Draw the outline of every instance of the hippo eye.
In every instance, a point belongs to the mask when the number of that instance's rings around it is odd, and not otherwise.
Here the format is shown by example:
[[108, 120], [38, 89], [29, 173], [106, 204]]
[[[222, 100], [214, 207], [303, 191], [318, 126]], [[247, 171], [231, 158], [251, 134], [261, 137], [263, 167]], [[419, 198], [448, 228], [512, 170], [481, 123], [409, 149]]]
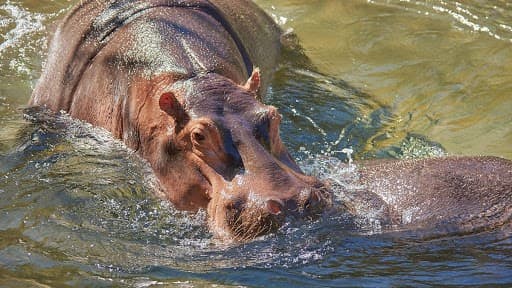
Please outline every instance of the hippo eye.
[[257, 126], [254, 133], [255, 137], [265, 149], [270, 151], [270, 140], [269, 136], [270, 122], [268, 118], [264, 118]]
[[201, 129], [194, 129], [191, 134], [192, 139], [194, 143], [198, 143], [198, 144], [203, 142], [206, 138], [206, 137]]

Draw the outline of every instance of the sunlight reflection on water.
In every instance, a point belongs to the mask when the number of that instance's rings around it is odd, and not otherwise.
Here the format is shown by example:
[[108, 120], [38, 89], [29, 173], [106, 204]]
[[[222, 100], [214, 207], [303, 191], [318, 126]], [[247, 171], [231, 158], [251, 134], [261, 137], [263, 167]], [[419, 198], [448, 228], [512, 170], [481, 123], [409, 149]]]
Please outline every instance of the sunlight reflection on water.
[[152, 285], [190, 286], [239, 285], [266, 287], [369, 286], [507, 285], [511, 283], [512, 240], [509, 226], [472, 235], [431, 238], [409, 232], [383, 233], [378, 214], [364, 213], [355, 222], [343, 205], [351, 195], [344, 190], [359, 191], [353, 166], [347, 166], [342, 149], [348, 147], [354, 149], [354, 166], [363, 158], [385, 157], [412, 158], [459, 153], [501, 155], [511, 159], [511, 72], [510, 41], [512, 37], [510, 3], [502, 1], [335, 1], [258, 0], [284, 27], [298, 33], [306, 52], [319, 71], [312, 71], [286, 62], [278, 71], [268, 101], [279, 108], [283, 115], [283, 138], [305, 171], [331, 182], [336, 193], [335, 209], [316, 221], [291, 221], [274, 234], [241, 245], [228, 245], [214, 241], [205, 224], [205, 211], [194, 214], [177, 211], [170, 204], [155, 197], [155, 180], [144, 162], [104, 131], [66, 117], [34, 123], [24, 121], [18, 108], [26, 103], [44, 57], [48, 27], [71, 6], [69, 1], [7, 1], [0, 5], [0, 252], [0, 286], [17, 287], [39, 284], [50, 286], [123, 286], [146, 287]]

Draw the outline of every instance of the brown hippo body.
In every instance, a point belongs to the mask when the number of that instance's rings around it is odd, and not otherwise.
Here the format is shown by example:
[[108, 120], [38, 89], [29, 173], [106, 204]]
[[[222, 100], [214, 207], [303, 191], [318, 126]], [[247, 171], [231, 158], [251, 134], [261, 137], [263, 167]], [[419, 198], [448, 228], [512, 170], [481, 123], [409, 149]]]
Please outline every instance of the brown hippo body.
[[[314, 215], [330, 204], [331, 194], [318, 179], [304, 175], [288, 153], [279, 136], [280, 116], [275, 108], [261, 103], [280, 52], [280, 30], [265, 13], [249, 1], [207, 0], [112, 0], [106, 1], [84, 0], [68, 13], [58, 27], [52, 40], [47, 63], [30, 101], [31, 105], [45, 106], [54, 111], [64, 110], [74, 117], [105, 128], [149, 162], [160, 182], [164, 197], [181, 209], [194, 210], [206, 207], [210, 226], [215, 234], [223, 238], [247, 239], [272, 231], [282, 223], [285, 215]], [[457, 207], [432, 205], [436, 200], [456, 206], [461, 203], [446, 200], [464, 195], [465, 187], [433, 174], [418, 172], [426, 166], [420, 162], [397, 163], [383, 162], [362, 170], [361, 181], [369, 183], [369, 191], [383, 199], [389, 193], [397, 193], [408, 186], [401, 182], [414, 183], [416, 196], [394, 202], [388, 199], [391, 223], [395, 214], [408, 207], [410, 199], [426, 199], [413, 205], [428, 203], [426, 209], [437, 208], [443, 214], [458, 214]], [[500, 184], [498, 180], [484, 177], [473, 180], [481, 187], [490, 187], [484, 192], [478, 192], [475, 201], [494, 194], [501, 199], [510, 193], [510, 177]], [[460, 158], [440, 161], [435, 170], [442, 176], [464, 167], [458, 176], [471, 170]], [[387, 173], [392, 173], [399, 190], [382, 190], [378, 183], [392, 184]], [[510, 176], [510, 161], [504, 161], [498, 174]], [[489, 175], [495, 172], [477, 164], [474, 172]], [[484, 160], [476, 158], [470, 163], [479, 164]], [[428, 219], [417, 213], [417, 221]], [[435, 171], [428, 164], [427, 171]]]
[[132, 125], [133, 111], [138, 103], [129, 102], [145, 97], [138, 94], [135, 98], [133, 93], [159, 93], [148, 89], [171, 85], [177, 81], [191, 78], [199, 74], [214, 73], [224, 76], [239, 84], [245, 84], [254, 67], [259, 67], [263, 70], [261, 90], [263, 94], [279, 52], [279, 30], [269, 18], [250, 1], [176, 1], [160, 0], [138, 1], [80, 1], [80, 2], [59, 25], [52, 41], [47, 64], [30, 103], [36, 105], [42, 104], [53, 110], [64, 110], [73, 116], [111, 130], [115, 136], [131, 143], [130, 147], [135, 148], [139, 131]]
[[279, 137], [280, 116], [275, 108], [263, 104], [260, 100], [264, 94], [280, 52], [280, 30], [270, 18], [251, 1], [201, 0], [184, 1], [160, 0], [123, 0], [101, 1], [92, 0], [80, 2], [60, 23], [52, 40], [47, 63], [30, 101], [30, 105], [42, 105], [54, 111], [64, 110], [74, 117], [109, 130], [150, 163], [162, 186], [164, 195], [179, 208], [189, 210], [208, 208], [210, 225], [217, 235], [229, 237], [234, 236], [240, 239], [251, 238], [275, 229], [284, 219], [285, 211], [291, 210], [306, 214], [329, 203], [328, 195], [319, 181], [303, 174], [290, 156]]

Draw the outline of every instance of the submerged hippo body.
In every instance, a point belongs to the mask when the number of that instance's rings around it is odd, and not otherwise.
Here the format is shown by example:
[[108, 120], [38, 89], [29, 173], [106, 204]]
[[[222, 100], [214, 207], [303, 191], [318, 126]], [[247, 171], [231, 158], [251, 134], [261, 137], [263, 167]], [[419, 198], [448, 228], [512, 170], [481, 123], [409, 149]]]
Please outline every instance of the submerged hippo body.
[[[191, 210], [207, 208], [210, 229], [221, 238], [248, 239], [272, 231], [280, 225], [286, 215], [315, 215], [331, 203], [331, 194], [318, 179], [304, 175], [290, 156], [279, 137], [280, 116], [275, 108], [261, 103], [279, 54], [280, 44], [280, 30], [266, 14], [249, 1], [207, 0], [113, 0], [107, 1], [83, 0], [59, 24], [51, 43], [48, 60], [29, 104], [44, 106], [54, 111], [64, 110], [74, 117], [105, 128], [149, 162], [160, 182], [164, 197], [174, 203], [177, 208]], [[430, 214], [416, 214], [416, 224], [424, 220], [432, 224], [438, 212], [456, 215], [458, 202], [446, 202], [449, 198], [463, 195], [458, 184], [421, 171], [436, 171], [441, 175], [451, 175], [465, 164], [459, 158], [451, 158], [434, 167], [416, 162], [384, 162], [362, 169], [360, 180], [366, 184], [366, 192], [385, 202], [388, 213], [384, 217], [392, 224], [409, 224], [394, 218], [414, 205], [405, 204], [413, 198], [430, 200], [426, 209], [440, 208]], [[498, 173], [509, 175], [505, 182], [489, 178], [475, 178], [474, 186], [490, 188], [475, 194], [475, 203], [489, 195], [497, 195], [510, 204], [510, 180], [511, 162], [504, 160]], [[392, 202], [388, 196], [408, 188], [403, 181], [415, 184], [408, 197]], [[476, 174], [493, 175], [492, 165], [475, 165]], [[471, 158], [471, 165], [487, 162], [479, 158]], [[452, 204], [443, 207], [432, 205], [435, 201]], [[383, 190], [379, 184], [390, 184]]]
[[357, 187], [343, 191], [345, 200], [354, 214], [371, 214], [385, 229], [414, 230], [422, 231], [426, 235], [461, 233], [472, 233], [504, 226], [511, 228], [512, 220], [512, 161], [495, 157], [452, 157], [406, 160], [373, 160], [356, 163], [349, 187]]

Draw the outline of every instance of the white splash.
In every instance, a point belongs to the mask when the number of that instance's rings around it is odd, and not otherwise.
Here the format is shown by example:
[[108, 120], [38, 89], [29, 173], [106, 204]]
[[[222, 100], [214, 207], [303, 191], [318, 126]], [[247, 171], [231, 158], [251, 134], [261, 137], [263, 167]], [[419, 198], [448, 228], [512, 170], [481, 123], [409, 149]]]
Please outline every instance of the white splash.
[[345, 148], [341, 150], [341, 153], [345, 153], [347, 156], [348, 160], [348, 164], [351, 165], [353, 161], [352, 157], [350, 156], [353, 154], [354, 150], [350, 148]]
[[0, 19], [0, 31], [5, 31], [2, 36], [3, 40], [0, 44], [0, 59], [5, 57], [8, 59], [13, 57], [9, 54], [14, 52], [17, 56], [13, 59], [8, 60], [8, 69], [15, 71], [19, 74], [29, 75], [31, 71], [29, 63], [29, 54], [34, 53], [42, 53], [45, 49], [46, 42], [42, 39], [33, 39], [32, 35], [45, 29], [43, 23], [46, 15], [30, 12], [24, 9], [17, 4], [12, 4], [9, 0], [4, 4], [0, 4], [0, 15], [7, 15]]
[[43, 23], [44, 17], [42, 14], [32, 13], [12, 4], [9, 0], [4, 4], [0, 6], [0, 10], [5, 11], [8, 16], [8, 18], [1, 19], [0, 24], [0, 28], [5, 27], [14, 22], [16, 26], [4, 35], [5, 41], [0, 44], [0, 55], [7, 49], [15, 46], [21, 42], [23, 38], [27, 35], [44, 29]]

